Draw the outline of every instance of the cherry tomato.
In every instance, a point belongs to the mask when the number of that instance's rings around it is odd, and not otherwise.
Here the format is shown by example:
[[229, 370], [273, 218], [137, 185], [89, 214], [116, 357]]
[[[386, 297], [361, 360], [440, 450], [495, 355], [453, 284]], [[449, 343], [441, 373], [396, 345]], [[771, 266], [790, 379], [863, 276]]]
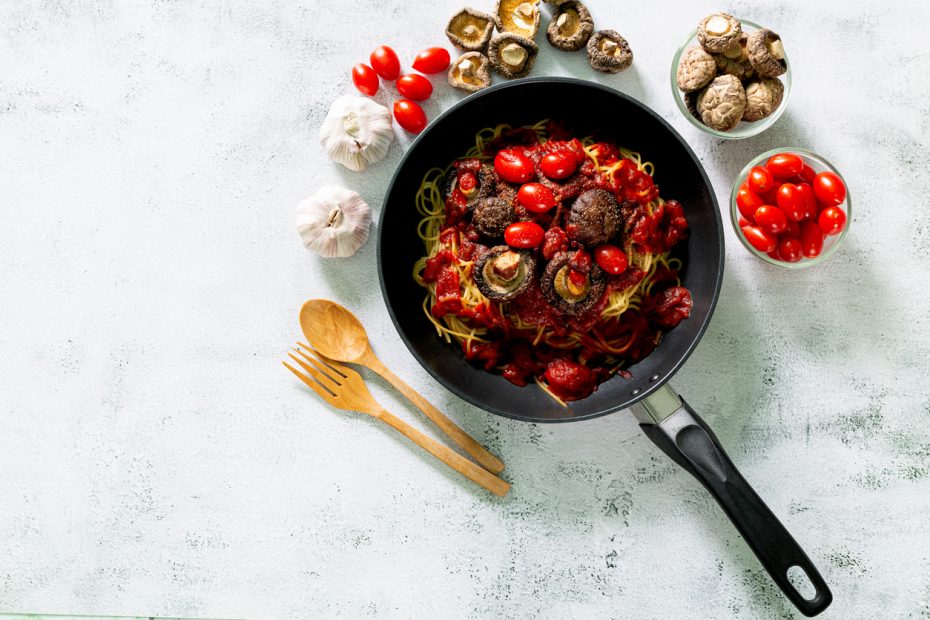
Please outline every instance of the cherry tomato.
[[391, 47], [383, 45], [376, 48], [370, 55], [370, 62], [373, 69], [379, 76], [387, 80], [394, 80], [400, 75], [400, 63], [397, 55]]
[[819, 211], [819, 208], [812, 189], [810, 185], [804, 181], [796, 185], [804, 201], [805, 207], [805, 219], [816, 219]]
[[832, 235], [837, 234], [843, 230], [846, 224], [846, 215], [843, 210], [835, 206], [824, 208], [821, 212], [818, 219], [818, 223], [821, 230], [825, 235]]
[[801, 242], [795, 237], [783, 237], [778, 244], [777, 250], [778, 258], [783, 261], [791, 263], [800, 261], [802, 257], [802, 249]]
[[757, 226], [773, 234], [778, 234], [784, 231], [787, 227], [788, 222], [786, 216], [778, 207], [771, 205], [762, 205], [755, 211], [755, 221]]
[[427, 123], [426, 115], [420, 106], [414, 102], [406, 99], [400, 99], [395, 102], [393, 108], [395, 118], [402, 128], [412, 133], [418, 133], [422, 131]]
[[499, 152], [496, 156], [494, 162], [494, 168], [497, 173], [503, 180], [513, 183], [524, 183], [532, 179], [535, 174], [534, 166], [532, 160], [520, 151], [515, 149], [506, 149]]
[[827, 206], [832, 206], [842, 204], [846, 198], [846, 189], [845, 185], [838, 175], [830, 171], [826, 171], [816, 174], [813, 184], [813, 190], [817, 200], [821, 203]]
[[750, 224], [750, 222], [741, 216], [738, 219], [738, 223], [740, 228], [741, 228]]
[[432, 47], [424, 50], [417, 54], [412, 66], [416, 70], [426, 74], [430, 74], [442, 72], [446, 70], [450, 63], [450, 54], [445, 48], [437, 47]]
[[770, 157], [766, 164], [766, 168], [775, 178], [782, 179], [788, 179], [801, 173], [804, 166], [804, 161], [798, 155], [790, 153], [782, 153]]
[[526, 249], [536, 247], [542, 243], [544, 237], [545, 231], [539, 224], [529, 221], [513, 223], [506, 228], [504, 235], [505, 240], [507, 244], [515, 248]]
[[805, 199], [801, 191], [797, 185], [787, 183], [783, 183], [779, 188], [777, 194], [777, 204], [789, 220], [799, 222], [805, 218], [807, 214], [807, 207]]
[[539, 183], [526, 183], [520, 187], [517, 196], [518, 202], [528, 210], [535, 213], [543, 213], [553, 208], [557, 203], [556, 199], [552, 191], [547, 187]]
[[766, 253], [773, 251], [777, 246], [777, 237], [769, 232], [765, 231], [757, 226], [750, 225], [741, 228], [744, 236], [751, 246], [761, 252]]
[[609, 244], [604, 244], [595, 249], [594, 255], [596, 263], [606, 272], [613, 275], [618, 275], [623, 273], [628, 268], [628, 259], [625, 253], [619, 247]]
[[407, 74], [399, 78], [396, 83], [396, 88], [401, 95], [411, 100], [420, 101], [429, 98], [432, 93], [433, 89], [431, 82], [426, 78], [417, 74]]
[[799, 223], [794, 221], [788, 220], [786, 229], [783, 236], [798, 238], [800, 238], [801, 229]]
[[360, 63], [353, 66], [352, 71], [352, 80], [356, 88], [365, 95], [374, 96], [378, 90], [379, 86], [379, 79], [370, 66]]
[[574, 269], [569, 269], [568, 274], [569, 279], [573, 285], [581, 287], [587, 283], [587, 276], [583, 273]]
[[799, 181], [797, 182], [805, 182], [812, 185], [816, 176], [816, 172], [809, 165], [805, 164], [804, 165], [801, 171], [798, 175]]
[[540, 167], [544, 175], [549, 178], [555, 180], [560, 180], [566, 178], [574, 173], [578, 164], [576, 157], [571, 153], [562, 151], [547, 154], [540, 162]]
[[761, 166], [755, 166], [749, 171], [746, 181], [750, 189], [758, 194], [763, 194], [775, 188], [775, 182], [771, 173], [765, 168]]
[[811, 258], [818, 256], [821, 252], [823, 247], [824, 235], [818, 223], [811, 221], [806, 221], [801, 226], [801, 235], [800, 239], [803, 256]]
[[751, 222], [754, 222], [755, 211], [765, 203], [761, 197], [750, 189], [747, 183], [743, 182], [738, 191], [736, 200], [739, 212], [745, 218]]
[[457, 178], [459, 190], [468, 193], [475, 189], [478, 182], [477, 177], [473, 172], [465, 171], [459, 173]]

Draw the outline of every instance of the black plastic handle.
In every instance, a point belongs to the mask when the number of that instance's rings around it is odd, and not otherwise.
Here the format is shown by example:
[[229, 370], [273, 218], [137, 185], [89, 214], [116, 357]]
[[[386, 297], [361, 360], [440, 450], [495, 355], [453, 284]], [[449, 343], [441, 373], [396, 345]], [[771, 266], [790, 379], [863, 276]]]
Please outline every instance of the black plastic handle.
[[[723, 509], [774, 581], [797, 608], [808, 617], [815, 616], [827, 608], [832, 601], [832, 593], [816, 568], [799, 545], [734, 466], [714, 434], [698, 415], [682, 399], [682, 408], [658, 424], [641, 424], [642, 431], [661, 449], [705, 486]], [[800, 567], [816, 590], [812, 598], [805, 598], [790, 581], [788, 571], [793, 567]]]

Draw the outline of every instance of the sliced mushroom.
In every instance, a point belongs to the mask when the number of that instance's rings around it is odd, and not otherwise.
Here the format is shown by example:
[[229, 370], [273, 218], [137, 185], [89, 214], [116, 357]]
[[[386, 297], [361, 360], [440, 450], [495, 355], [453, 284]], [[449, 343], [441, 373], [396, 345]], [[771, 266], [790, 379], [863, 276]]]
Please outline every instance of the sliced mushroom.
[[486, 46], [491, 36], [495, 23], [494, 19], [491, 15], [466, 7], [454, 15], [450, 20], [446, 29], [446, 35], [455, 47], [463, 52], [476, 51], [482, 51]]
[[590, 64], [596, 70], [608, 73], [617, 73], [629, 67], [633, 61], [633, 54], [628, 43], [620, 34], [613, 30], [602, 30], [592, 34], [587, 43], [587, 52]]
[[741, 120], [753, 122], [769, 116], [782, 102], [784, 91], [784, 86], [778, 78], [764, 78], [760, 80], [748, 83], [745, 88], [747, 104]]
[[680, 59], [676, 73], [678, 88], [686, 93], [696, 91], [704, 87], [716, 76], [717, 68], [714, 58], [700, 46], [692, 46], [683, 53]]
[[525, 76], [531, 71], [538, 52], [538, 46], [531, 40], [512, 33], [495, 34], [491, 39], [488, 50], [488, 55], [491, 66], [497, 73], [508, 78], [516, 78]]
[[620, 211], [614, 196], [608, 191], [601, 189], [590, 189], [581, 193], [576, 199], [569, 210], [565, 230], [569, 237], [578, 243], [593, 247], [607, 242], [615, 236], [620, 229], [622, 223]]
[[491, 78], [489, 70], [489, 58], [480, 52], [467, 52], [451, 64], [448, 73], [448, 81], [451, 86], [469, 92], [476, 92], [491, 85]]
[[733, 16], [723, 13], [714, 13], [702, 19], [698, 26], [697, 33], [697, 38], [702, 47], [709, 53], [722, 53], [732, 46], [734, 42], [738, 41], [741, 31], [740, 22]]
[[553, 308], [564, 314], [577, 315], [584, 313], [598, 303], [604, 293], [606, 285], [604, 273], [597, 265], [592, 263], [588, 273], [584, 274], [584, 283], [579, 285], [572, 281], [570, 275], [571, 267], [570, 262], [575, 252], [567, 251], [556, 254], [546, 267], [540, 279], [540, 287], [544, 297]]
[[472, 223], [477, 231], [486, 237], [493, 239], [502, 238], [506, 228], [517, 220], [517, 215], [511, 204], [495, 196], [479, 199], [475, 204], [472, 219]]
[[498, 245], [485, 252], [475, 261], [473, 274], [475, 282], [482, 293], [490, 299], [505, 301], [515, 298], [524, 292], [531, 284], [535, 271], [536, 262], [533, 253], [529, 251], [517, 251], [505, 245]]
[[748, 39], [748, 57], [751, 64], [759, 76], [773, 78], [783, 74], [787, 71], [787, 64], [781, 39], [779, 35], [765, 28], [752, 32]]
[[698, 96], [697, 107], [703, 122], [710, 127], [722, 131], [728, 131], [737, 126], [746, 108], [746, 94], [739, 79], [731, 75], [723, 75], [715, 78], [707, 88]]
[[560, 5], [550, 21], [546, 34], [548, 40], [553, 47], [563, 51], [572, 52], [581, 49], [588, 41], [593, 31], [593, 20], [588, 10], [582, 3], [575, 0], [568, 0]]
[[510, 32], [531, 40], [535, 38], [539, 28], [540, 15], [539, 0], [498, 0], [494, 15], [498, 32]]

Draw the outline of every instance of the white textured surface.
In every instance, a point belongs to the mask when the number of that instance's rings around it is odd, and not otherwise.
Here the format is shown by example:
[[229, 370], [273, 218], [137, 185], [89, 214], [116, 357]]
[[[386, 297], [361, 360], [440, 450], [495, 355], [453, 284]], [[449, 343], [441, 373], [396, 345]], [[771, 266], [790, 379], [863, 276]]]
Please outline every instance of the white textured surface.
[[[462, 403], [430, 381], [397, 339], [378, 292], [373, 242], [352, 260], [321, 261], [301, 248], [291, 220], [295, 203], [324, 183], [339, 182], [359, 191], [376, 210], [407, 139], [365, 175], [349, 173], [326, 162], [315, 134], [331, 100], [350, 89], [347, 70], [377, 44], [388, 41], [408, 60], [422, 47], [443, 43], [443, 25], [462, 0], [313, 2], [35, 2], [6, 0], [0, 11], [0, 610], [280, 618], [333, 617], [770, 618], [794, 615], [710, 497], [643, 438], [626, 412], [575, 425], [537, 426], [502, 420]], [[826, 155], [845, 173], [854, 199], [853, 228], [844, 248], [823, 267], [792, 274], [765, 266], [744, 252], [728, 227], [726, 281], [711, 328], [674, 383], [714, 427], [735, 461], [820, 567], [836, 597], [827, 618], [930, 617], [930, 393], [930, 208], [927, 4], [913, 1], [907, 11], [864, 0], [831, 3], [619, 3], [589, 0], [598, 27], [614, 27], [628, 38], [637, 58], [630, 72], [596, 77], [581, 55], [556, 54], [544, 41], [534, 74], [576, 75], [609, 84], [648, 103], [680, 130], [706, 166], [723, 205], [736, 171], [754, 154], [778, 145], [803, 145]], [[375, 347], [411, 383], [504, 458], [514, 490], [506, 500], [490, 497], [366, 418], [329, 410], [305, 392], [278, 363], [299, 332], [295, 316], [303, 299], [329, 296], [356, 310], [372, 333]], [[668, 64], [678, 43], [701, 16], [723, 7], [781, 32], [796, 70], [789, 111], [766, 135], [734, 144], [712, 141], [680, 118], [668, 88]], [[378, 397], [404, 417], [425, 424], [412, 408], [374, 379]], [[426, 111], [433, 116], [461, 97], [440, 80]]]

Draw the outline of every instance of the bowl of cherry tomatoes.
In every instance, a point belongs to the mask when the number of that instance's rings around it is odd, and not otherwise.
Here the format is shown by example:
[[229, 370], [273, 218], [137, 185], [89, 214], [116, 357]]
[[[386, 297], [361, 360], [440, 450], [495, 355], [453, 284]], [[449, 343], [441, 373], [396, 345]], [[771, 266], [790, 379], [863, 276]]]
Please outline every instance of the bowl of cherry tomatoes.
[[779, 148], [760, 154], [746, 165], [734, 184], [731, 197], [731, 220], [740, 241], [750, 252], [762, 260], [783, 268], [805, 268], [824, 261], [837, 250], [848, 229], [851, 216], [851, 202], [844, 179], [828, 161], [813, 152], [799, 148]]

